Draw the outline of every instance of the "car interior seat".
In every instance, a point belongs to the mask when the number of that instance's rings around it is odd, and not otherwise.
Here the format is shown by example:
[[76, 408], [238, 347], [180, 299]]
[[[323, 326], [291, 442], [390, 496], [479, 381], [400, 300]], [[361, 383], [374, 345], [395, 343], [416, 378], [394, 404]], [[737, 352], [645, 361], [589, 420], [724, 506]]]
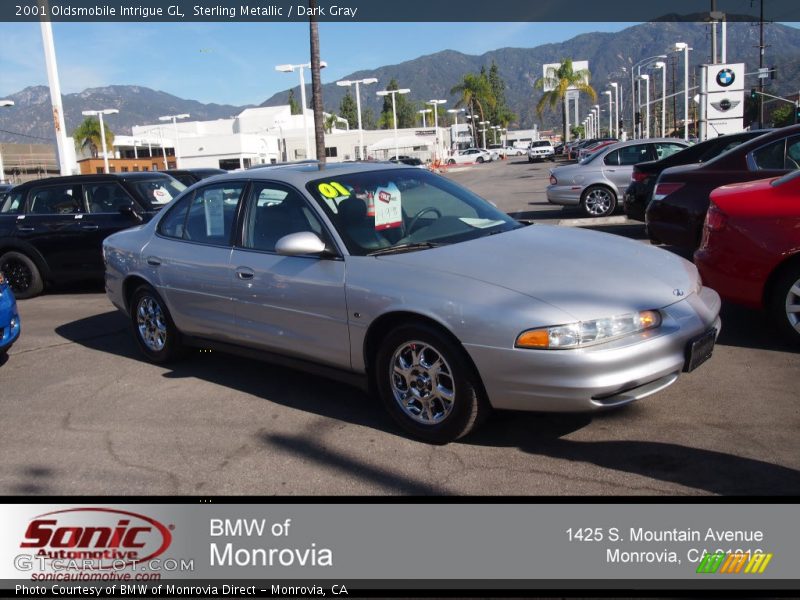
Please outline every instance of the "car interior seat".
[[374, 250], [391, 246], [390, 242], [375, 230], [374, 217], [367, 216], [367, 206], [365, 201], [352, 194], [340, 203], [338, 207], [342, 227], [351, 240], [365, 250]]

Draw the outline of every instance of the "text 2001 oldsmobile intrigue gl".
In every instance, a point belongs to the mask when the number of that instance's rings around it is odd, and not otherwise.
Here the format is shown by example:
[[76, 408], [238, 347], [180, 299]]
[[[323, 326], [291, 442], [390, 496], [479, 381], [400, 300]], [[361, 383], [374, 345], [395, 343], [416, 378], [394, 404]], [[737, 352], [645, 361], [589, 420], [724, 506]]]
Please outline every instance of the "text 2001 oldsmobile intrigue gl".
[[477, 196], [446, 179], [415, 168], [382, 164], [303, 165], [250, 170], [209, 179], [178, 197], [150, 223], [112, 235], [104, 243], [107, 292], [113, 303], [130, 315], [137, 343], [147, 358], [161, 363], [177, 357], [182, 346], [216, 347], [300, 366], [312, 365], [369, 380], [392, 416], [409, 432], [428, 441], [447, 442], [469, 433], [492, 408], [551, 411], [588, 411], [621, 405], [661, 390], [710, 356], [720, 324], [718, 294], [702, 285], [694, 265], [665, 251], [615, 236], [580, 230], [518, 223]]

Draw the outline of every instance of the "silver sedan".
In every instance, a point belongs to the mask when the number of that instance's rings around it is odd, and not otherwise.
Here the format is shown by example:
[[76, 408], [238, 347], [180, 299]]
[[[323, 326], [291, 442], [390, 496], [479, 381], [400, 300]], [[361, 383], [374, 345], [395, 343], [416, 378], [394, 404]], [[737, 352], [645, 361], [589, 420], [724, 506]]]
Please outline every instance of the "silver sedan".
[[612, 214], [625, 191], [630, 183], [634, 165], [641, 162], [659, 160], [689, 146], [686, 142], [672, 138], [653, 138], [644, 140], [635, 140], [613, 144], [593, 154], [579, 163], [555, 168], [550, 171], [550, 184], [546, 190], [548, 201], [553, 204], [569, 206], [580, 206], [586, 215], [593, 217], [606, 216]]
[[[107, 293], [112, 302], [129, 316], [135, 340], [146, 358], [161, 364], [175, 359], [188, 347], [217, 348], [357, 382], [374, 391], [394, 419], [409, 433], [433, 443], [449, 442], [469, 433], [493, 408], [542, 411], [593, 411], [623, 405], [661, 390], [709, 358], [720, 326], [718, 295], [702, 285], [694, 265], [665, 251], [604, 233], [518, 223], [471, 192], [438, 175], [405, 166], [345, 163], [325, 166], [311, 164], [253, 169], [205, 180], [179, 196], [150, 223], [112, 235], [104, 243]], [[584, 260], [589, 254], [605, 257], [601, 264]]]

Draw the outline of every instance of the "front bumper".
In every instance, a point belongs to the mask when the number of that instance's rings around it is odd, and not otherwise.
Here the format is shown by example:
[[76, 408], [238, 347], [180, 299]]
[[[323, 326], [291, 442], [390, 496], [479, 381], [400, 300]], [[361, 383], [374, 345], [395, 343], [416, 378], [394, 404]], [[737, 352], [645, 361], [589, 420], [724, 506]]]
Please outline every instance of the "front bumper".
[[720, 328], [719, 312], [721, 304], [719, 296], [709, 288], [703, 288], [701, 292], [662, 309], [663, 323], [658, 329], [608, 343], [575, 350], [532, 350], [465, 345], [481, 376], [492, 406], [499, 409], [557, 412], [595, 411], [623, 405], [661, 390], [673, 383], [682, 371], [686, 362], [687, 346], [691, 340], [712, 327]]
[[0, 352], [4, 352], [8, 350], [19, 337], [21, 330], [21, 324], [14, 296], [7, 287], [0, 289]]
[[546, 195], [548, 200], [551, 204], [555, 204], [569, 206], [576, 206], [580, 204], [581, 196], [583, 190], [583, 186], [571, 185], [560, 185], [549, 185], [546, 189]]

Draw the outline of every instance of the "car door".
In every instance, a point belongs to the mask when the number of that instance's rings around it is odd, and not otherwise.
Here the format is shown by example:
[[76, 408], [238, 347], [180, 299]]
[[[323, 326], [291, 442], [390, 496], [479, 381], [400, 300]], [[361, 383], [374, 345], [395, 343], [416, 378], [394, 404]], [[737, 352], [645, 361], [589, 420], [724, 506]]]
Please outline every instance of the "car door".
[[620, 196], [630, 183], [633, 167], [636, 163], [652, 160], [652, 156], [653, 148], [651, 143], [643, 143], [621, 147], [608, 153], [603, 160], [603, 171], [604, 177], [614, 185]]
[[95, 241], [83, 226], [83, 219], [85, 215], [80, 185], [67, 183], [35, 185], [29, 189], [24, 214], [18, 216], [15, 223], [14, 236], [31, 244], [41, 255], [47, 264], [51, 277], [59, 280], [80, 278], [89, 275], [97, 275], [87, 271], [86, 265], [91, 262], [91, 256], [101, 250], [94, 246]]
[[234, 327], [235, 320], [231, 298], [231, 267], [232, 237], [238, 216], [240, 202], [247, 184], [246, 180], [237, 180], [217, 183], [193, 190], [176, 202], [159, 222], [157, 232], [143, 249], [142, 257], [159, 292], [167, 303], [176, 326], [185, 334], [217, 340], [230, 341], [235, 340]]
[[328, 235], [313, 209], [299, 191], [280, 182], [253, 182], [243, 220], [242, 235], [232, 254], [232, 295], [235, 305], [237, 334], [244, 345], [344, 368], [351, 367], [347, 310], [345, 298], [345, 262], [339, 257], [299, 256], [280, 256], [275, 251], [275, 244], [282, 236], [303, 231], [312, 231], [328, 242]]
[[120, 213], [120, 207], [129, 206], [132, 202], [138, 211], [143, 211], [118, 181], [101, 181], [99, 182], [83, 182], [82, 187], [84, 206], [86, 213], [82, 220], [81, 226], [87, 238], [91, 239], [92, 252], [88, 254], [86, 268], [102, 274], [104, 268], [102, 256], [102, 243], [105, 238], [116, 232], [140, 224], [129, 214]]

